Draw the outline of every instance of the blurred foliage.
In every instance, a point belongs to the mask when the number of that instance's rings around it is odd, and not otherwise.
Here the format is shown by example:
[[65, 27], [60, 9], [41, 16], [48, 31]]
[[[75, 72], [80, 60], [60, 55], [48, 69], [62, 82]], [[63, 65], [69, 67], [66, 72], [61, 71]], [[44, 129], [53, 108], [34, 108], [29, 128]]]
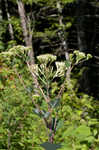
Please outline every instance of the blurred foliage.
[[14, 37], [17, 42], [19, 42], [17, 41], [23, 42], [23, 35], [21, 25], [20, 19], [15, 16], [13, 16], [9, 19], [11, 20], [7, 22], [10, 23], [11, 23], [13, 28], [14, 33]]
[[10, 64], [6, 65], [5, 64], [1, 62], [0, 73], [0, 149], [11, 149], [9, 150], [16, 149], [14, 150], [23, 149], [21, 150], [28, 149], [34, 149], [41, 150], [41, 147], [40, 149], [39, 144], [47, 140], [48, 139], [45, 126], [42, 126], [42, 120], [37, 116], [33, 113], [33, 109], [34, 105], [32, 103], [28, 94], [27, 93], [28, 89], [32, 87], [31, 82], [31, 78], [28, 78], [28, 81], [27, 78], [28, 73], [24, 63], [23, 65], [22, 65], [19, 72], [21, 74], [25, 84], [27, 88], [27, 91], [24, 90], [24, 88], [20, 82], [14, 71], [9, 65]]
[[[71, 55], [71, 62], [56, 62], [56, 56], [49, 54], [41, 55], [37, 57], [37, 64], [27, 67], [28, 57], [27, 53], [31, 49], [23, 46], [15, 46], [12, 48], [8, 50], [10, 51], [0, 53], [0, 125], [0, 148], [2, 149], [19, 150], [17, 149], [28, 150], [36, 149], [39, 150], [44, 150], [40, 147], [46, 148], [46, 150], [49, 150], [49, 146], [52, 150], [60, 148], [60, 150], [87, 150], [92, 149], [97, 150], [99, 146], [99, 118], [98, 120], [99, 112], [99, 102], [93, 99], [94, 98], [83, 93], [78, 92], [77, 87], [77, 80], [76, 75], [70, 79], [72, 87], [67, 87], [67, 82], [65, 74], [69, 67], [72, 67], [79, 64], [79, 63], [88, 59], [93, 56], [76, 51]], [[49, 103], [46, 102], [41, 92], [41, 87], [45, 95], [50, 96], [50, 100]], [[37, 87], [35, 84], [33, 76], [31, 76], [31, 72], [35, 74], [37, 78]], [[57, 98], [62, 85], [64, 85], [64, 89], [61, 95]], [[48, 126], [43, 122], [45, 118], [50, 124], [51, 123], [51, 127]], [[48, 142], [49, 138], [54, 134], [52, 143]], [[40, 107], [41, 113], [36, 106], [35, 103]], [[51, 109], [53, 112], [49, 112], [49, 105]], [[77, 76], [81, 76], [81, 72], [77, 75]], [[50, 123], [50, 116], [52, 121]], [[64, 72], [63, 74], [62, 69]], [[38, 83], [40, 86], [39, 88]]]
[[[9, 21], [7, 20], [7, 16], [5, 8], [5, 2], [2, 0], [0, 2], [1, 17], [0, 24], [0, 149], [17, 150], [44, 150], [42, 149], [51, 150], [59, 149], [62, 150], [99, 150], [99, 100], [80, 91], [78, 82], [85, 68], [82, 63], [87, 61], [93, 56], [77, 51], [73, 46], [76, 42], [76, 47], [78, 50], [77, 39], [77, 29], [72, 29], [77, 26], [77, 20], [80, 20], [77, 15], [77, 10], [80, 5], [74, 0], [59, 0], [60, 4], [60, 12], [58, 12], [57, 4], [57, 0], [22, 0], [25, 7], [26, 22], [28, 25], [28, 34], [33, 36], [33, 43], [35, 54], [36, 55], [43, 53], [45, 49], [47, 53], [53, 51], [53, 54], [63, 55], [63, 40], [68, 41], [70, 50], [69, 59], [68, 61], [59, 61], [55, 55], [49, 54], [44, 54], [36, 57], [36, 64], [29, 64], [29, 59], [28, 55], [30, 48], [16, 44], [24, 44], [21, 21], [18, 15], [17, 2], [16, 0], [7, 0], [8, 5]], [[92, 49], [90, 41], [94, 42], [94, 40], [98, 50], [97, 37], [98, 37], [96, 33], [97, 29], [97, 21], [93, 20], [85, 23], [83, 27], [86, 32], [86, 38], [89, 49]], [[92, 3], [86, 5], [84, 16], [89, 17], [98, 16], [94, 13], [97, 13], [97, 8], [92, 9], [91, 14], [89, 11], [89, 5], [91, 4], [95, 7], [98, 7], [98, 3]], [[14, 32], [14, 40], [10, 40], [10, 34], [8, 29], [10, 23]], [[67, 74], [69, 68], [71, 70], [69, 78], [67, 80]], [[92, 21], [94, 23], [95, 29], [93, 30]], [[61, 20], [63, 25], [59, 25]], [[89, 40], [89, 36], [94, 37]], [[92, 29], [94, 34], [90, 33]], [[82, 65], [80, 70], [78, 66]], [[87, 13], [85, 12], [87, 7]], [[71, 39], [68, 39], [69, 35]]]

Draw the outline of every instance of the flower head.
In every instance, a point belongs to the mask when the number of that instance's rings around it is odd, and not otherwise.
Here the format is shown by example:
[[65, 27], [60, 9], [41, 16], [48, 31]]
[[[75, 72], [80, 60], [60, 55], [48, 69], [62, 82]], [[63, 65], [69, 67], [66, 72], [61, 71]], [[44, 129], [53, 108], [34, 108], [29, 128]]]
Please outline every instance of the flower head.
[[65, 62], [57, 62], [59, 61], [55, 62], [57, 70], [55, 76], [62, 77], [60, 76], [64, 76], [66, 68]]
[[45, 54], [43, 55], [37, 56], [38, 61], [41, 63], [45, 63], [46, 64], [51, 63], [55, 61], [57, 57], [55, 55], [49, 54]]

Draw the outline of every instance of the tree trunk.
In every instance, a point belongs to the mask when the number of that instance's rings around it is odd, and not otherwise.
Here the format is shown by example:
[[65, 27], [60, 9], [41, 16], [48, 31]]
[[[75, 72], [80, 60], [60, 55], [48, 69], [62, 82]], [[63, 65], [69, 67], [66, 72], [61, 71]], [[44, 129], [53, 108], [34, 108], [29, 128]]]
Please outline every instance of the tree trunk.
[[86, 38], [84, 28], [84, 17], [86, 2], [86, 0], [77, 0], [77, 7], [78, 5], [77, 10], [77, 35], [78, 43], [78, 47], [80, 51], [85, 52], [87, 49]]
[[[61, 28], [62, 26], [62, 29], [59, 34], [59, 36], [61, 40], [62, 44], [61, 42], [62, 49], [63, 48], [66, 60], [69, 61], [69, 56], [68, 47], [65, 31], [66, 33], [65, 28], [63, 22], [62, 9], [60, 2], [58, 0], [57, 5], [57, 7], [59, 15], [59, 24]], [[70, 86], [70, 83], [71, 85], [70, 80], [71, 66], [69, 66], [66, 73], [66, 77], [69, 84]]]
[[3, 13], [1, 7], [0, 9], [0, 42], [2, 42], [3, 38], [2, 33], [3, 35], [2, 29], [3, 31]]
[[34, 52], [32, 44], [32, 36], [30, 32], [29, 34], [28, 26], [27, 21], [28, 23], [27, 18], [25, 14], [25, 11], [23, 2], [21, 0], [17, 0], [18, 10], [21, 21], [21, 22], [23, 33], [25, 45], [32, 48], [31, 52], [30, 50], [28, 54], [30, 58], [30, 63], [33, 64], [34, 64]]
[[11, 38], [11, 40], [14, 40], [14, 33], [12, 25], [10, 22], [11, 21], [10, 17], [11, 18], [10, 14], [8, 10], [8, 4], [7, 0], [3, 0], [5, 1], [5, 5], [7, 16], [9, 23], [9, 31]]
[[61, 5], [59, 1], [57, 1], [57, 7], [59, 15], [59, 24], [62, 29], [59, 33], [59, 37], [60, 37], [62, 43], [61, 44], [62, 47], [64, 51], [66, 60], [69, 60], [68, 45], [67, 42], [65, 35], [66, 30], [65, 32], [64, 30], [66, 29], [64, 29], [63, 18], [62, 13], [62, 9]]

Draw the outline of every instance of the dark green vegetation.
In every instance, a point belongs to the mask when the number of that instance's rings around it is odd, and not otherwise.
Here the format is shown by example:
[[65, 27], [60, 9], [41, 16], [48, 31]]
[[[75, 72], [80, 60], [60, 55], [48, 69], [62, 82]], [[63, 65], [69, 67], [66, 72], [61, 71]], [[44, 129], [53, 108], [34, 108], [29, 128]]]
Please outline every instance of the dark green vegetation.
[[98, 36], [99, 2], [96, 0], [21, 0], [1, 0], [0, 3], [0, 150], [43, 150], [44, 148], [47, 150], [57, 150], [55, 149], [64, 150], [99, 150], [99, 78], [99, 66], [98, 62], [99, 58], [98, 56], [99, 52]]

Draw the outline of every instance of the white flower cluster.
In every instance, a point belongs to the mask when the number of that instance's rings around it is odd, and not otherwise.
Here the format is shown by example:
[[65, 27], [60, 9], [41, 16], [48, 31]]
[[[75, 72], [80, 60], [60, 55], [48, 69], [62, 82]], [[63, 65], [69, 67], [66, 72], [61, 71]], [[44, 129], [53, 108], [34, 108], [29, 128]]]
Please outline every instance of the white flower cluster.
[[[83, 60], [87, 60], [93, 57], [92, 56], [91, 54], [87, 54], [87, 56], [85, 53], [77, 51], [76, 49], [74, 52], [75, 53], [73, 53], [69, 55], [70, 57], [70, 61], [73, 62], [75, 58], [75, 65], [76, 64]], [[77, 57], [75, 57], [75, 56], [76, 56]]]
[[76, 64], [81, 60], [86, 58], [86, 57], [85, 53], [77, 51], [76, 49], [74, 52], [74, 53], [76, 56]]
[[76, 49], [74, 52], [74, 55], [75, 53], [77, 57], [78, 56], [82, 58], [83, 58], [87, 57], [85, 55], [85, 53], [77, 51]]
[[45, 63], [46, 64], [54, 62], [57, 58], [55, 55], [49, 54], [45, 54], [43, 55], [37, 56], [38, 61], [41, 63]]
[[57, 69], [55, 76], [55, 77], [59, 77], [64, 76], [66, 68], [65, 62], [57, 62], [59, 61], [55, 62]]
[[93, 57], [92, 56], [91, 54], [87, 54], [87, 60]]
[[15, 46], [10, 49], [8, 50], [10, 51], [0, 53], [0, 57], [3, 58], [8, 58], [9, 57], [10, 59], [11, 56], [15, 56], [19, 54], [20, 55], [25, 53], [23, 52], [27, 52], [31, 49], [28, 47], [24, 47], [26, 46], [17, 45], [19, 46]]
[[9, 52], [4, 52], [0, 53], [0, 57], [4, 57], [2, 58], [6, 57], [5, 58], [8, 57], [12, 56], [14, 54], [12, 52], [8, 51]]
[[24, 52], [26, 52], [30, 50], [30, 47], [22, 46], [23, 45], [20, 45], [12, 47], [9, 51], [15, 53], [20, 52], [24, 54]]

